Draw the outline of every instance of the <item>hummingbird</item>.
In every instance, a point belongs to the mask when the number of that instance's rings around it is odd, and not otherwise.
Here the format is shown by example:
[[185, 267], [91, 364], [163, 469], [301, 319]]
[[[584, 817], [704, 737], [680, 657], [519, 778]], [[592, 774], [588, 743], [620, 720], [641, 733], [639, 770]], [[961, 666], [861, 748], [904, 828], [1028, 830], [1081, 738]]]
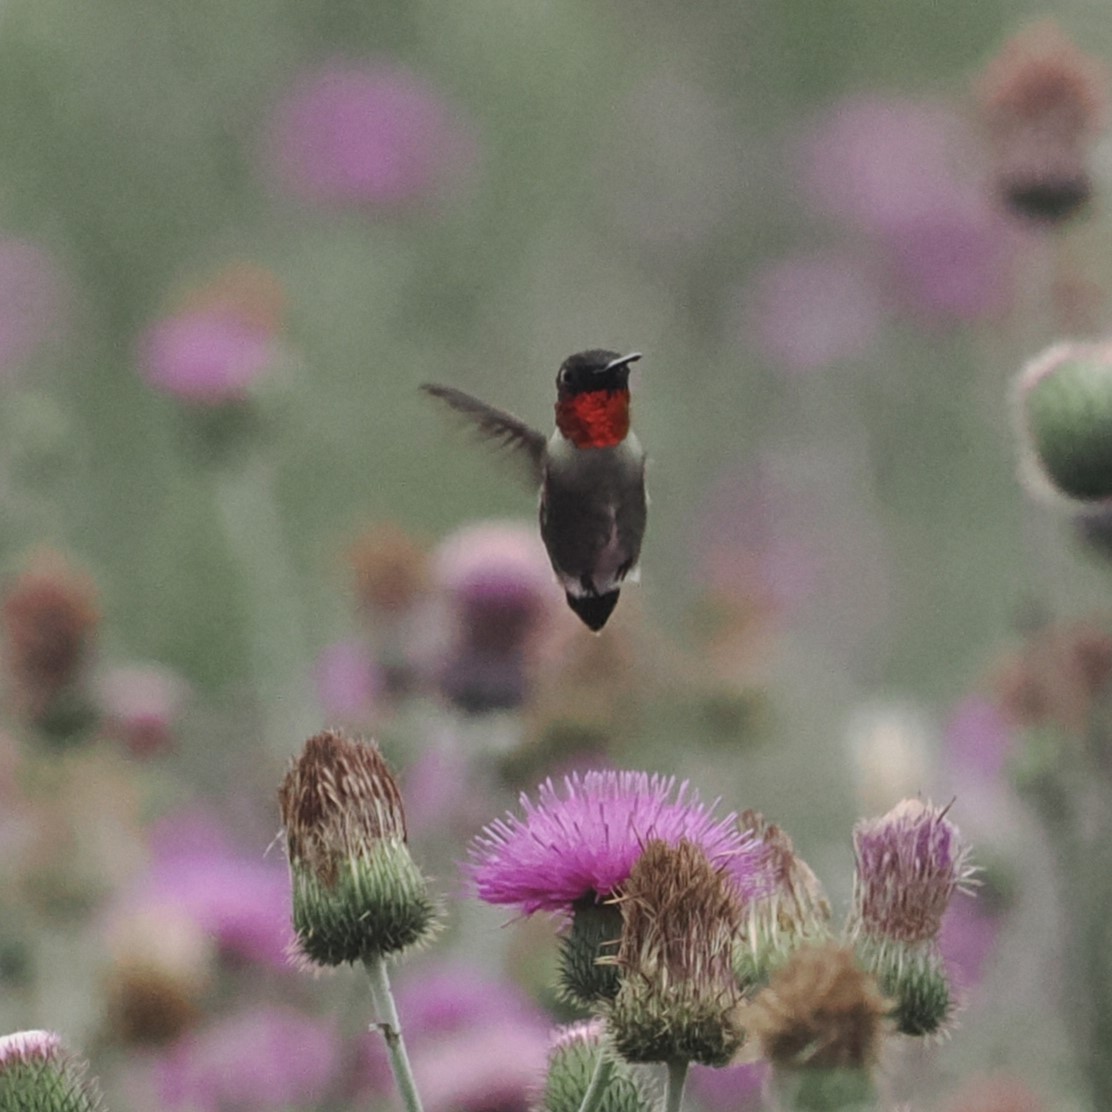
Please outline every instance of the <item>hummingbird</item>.
[[572, 354], [561, 364], [556, 379], [555, 429], [549, 437], [517, 418], [455, 388], [424, 383], [422, 391], [443, 401], [473, 424], [481, 436], [508, 450], [539, 490], [540, 531], [551, 563], [571, 609], [594, 633], [601, 630], [615, 608], [623, 582], [639, 580], [638, 561], [646, 523], [645, 453], [630, 426], [629, 366], [642, 356], [594, 349]]

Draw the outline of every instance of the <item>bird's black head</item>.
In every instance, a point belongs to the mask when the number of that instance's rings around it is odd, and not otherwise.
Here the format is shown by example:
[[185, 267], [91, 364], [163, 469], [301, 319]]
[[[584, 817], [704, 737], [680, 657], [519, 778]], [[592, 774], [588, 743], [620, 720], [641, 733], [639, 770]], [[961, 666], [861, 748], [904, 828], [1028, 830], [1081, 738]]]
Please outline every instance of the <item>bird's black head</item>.
[[629, 364], [641, 358], [640, 353], [621, 354], [606, 350], [592, 349], [569, 356], [560, 367], [556, 380], [559, 399], [567, 399], [583, 393], [603, 390], [612, 391], [628, 389]]

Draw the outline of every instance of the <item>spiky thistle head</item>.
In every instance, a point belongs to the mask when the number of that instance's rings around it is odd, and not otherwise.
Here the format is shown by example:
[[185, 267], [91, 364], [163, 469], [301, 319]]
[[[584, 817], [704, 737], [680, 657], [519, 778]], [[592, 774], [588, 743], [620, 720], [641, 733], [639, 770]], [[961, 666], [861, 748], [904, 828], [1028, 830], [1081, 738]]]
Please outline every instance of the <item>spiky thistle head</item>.
[[328, 966], [368, 960], [401, 950], [425, 938], [434, 926], [436, 910], [425, 880], [408, 852], [404, 809], [398, 785], [376, 745], [353, 740], [336, 731], [326, 731], [307, 740], [302, 755], [291, 766], [278, 792], [293, 883], [293, 922], [299, 950], [311, 962]]
[[742, 985], [747, 987], [764, 983], [772, 970], [782, 963], [796, 946], [808, 941], [820, 941], [828, 937], [831, 908], [820, 881], [804, 860], [796, 854], [792, 840], [780, 827], [767, 821], [760, 813], [749, 810], [740, 815], [740, 825], [755, 838], [763, 852], [764, 890], [747, 903], [745, 910], [744, 939], [735, 953], [735, 969]]
[[0, 1112], [99, 1112], [103, 1109], [97, 1084], [88, 1077], [86, 1065], [73, 1057], [65, 1050], [58, 1035], [45, 1030], [28, 1030], [0, 1037]]
[[608, 1043], [604, 1021], [596, 1019], [574, 1023], [558, 1030], [552, 1040], [544, 1086], [534, 1106], [534, 1112], [579, 1112], [602, 1055], [611, 1057], [611, 1071], [598, 1106], [599, 1112], [649, 1112], [657, 1103], [643, 1077], [621, 1058], [615, 1057]]
[[949, 984], [936, 944], [942, 919], [956, 889], [969, 886], [974, 870], [969, 863], [969, 850], [955, 825], [946, 818], [948, 810], [917, 799], [906, 799], [881, 818], [858, 822], [853, 833], [857, 861], [853, 907], [847, 925], [847, 935], [856, 943], [859, 957], [877, 978], [882, 990], [896, 1001], [894, 1013], [900, 1032], [909, 1035], [926, 1035], [938, 1030], [953, 1010]]
[[721, 867], [714, 867], [700, 846], [685, 839], [674, 846], [659, 840], [648, 843], [618, 898], [623, 927], [615, 960], [621, 985], [607, 1013], [612, 1039], [617, 1050], [629, 1061], [695, 1061], [710, 1065], [724, 1065], [740, 1047], [745, 1036], [735, 1020], [741, 999], [733, 971], [733, 951], [739, 933], [742, 913], [737, 891]]

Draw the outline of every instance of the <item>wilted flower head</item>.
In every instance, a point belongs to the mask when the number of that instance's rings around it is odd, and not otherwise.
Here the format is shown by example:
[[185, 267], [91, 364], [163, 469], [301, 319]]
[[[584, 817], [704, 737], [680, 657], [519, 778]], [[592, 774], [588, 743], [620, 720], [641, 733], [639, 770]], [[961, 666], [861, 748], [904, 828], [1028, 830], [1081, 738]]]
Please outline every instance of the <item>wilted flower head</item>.
[[428, 584], [428, 558], [424, 549], [410, 533], [394, 523], [386, 522], [368, 527], [347, 549], [346, 558], [353, 576], [356, 596], [361, 608], [370, 616], [403, 613], [424, 593]]
[[619, 899], [623, 927], [615, 961], [620, 972], [620, 989], [607, 1012], [610, 1035], [620, 1055], [633, 1062], [695, 1061], [710, 1065], [724, 1065], [740, 1047], [745, 1036], [736, 1019], [741, 994], [733, 972], [733, 950], [740, 932], [741, 910], [737, 889], [720, 868], [713, 867], [700, 847], [684, 839], [675, 846], [656, 840], [649, 842], [631, 872]]
[[309, 739], [300, 758], [293, 763], [278, 792], [293, 883], [294, 923], [300, 951], [311, 961], [327, 965], [366, 960], [403, 949], [428, 935], [436, 913], [424, 879], [408, 853], [404, 809], [397, 785], [377, 746], [354, 741], [330, 730]]
[[798, 948], [757, 997], [745, 1017], [748, 1030], [760, 1045], [763, 1056], [778, 1068], [868, 1070], [876, 1062], [890, 1004], [882, 996], [873, 977], [861, 968], [852, 949], [829, 942]]
[[416, 73], [394, 64], [333, 62], [302, 75], [279, 102], [270, 125], [269, 160], [276, 179], [288, 193], [305, 202], [341, 206], [395, 207], [434, 198], [466, 180], [476, 160], [476, 140], [457, 110]]
[[57, 1033], [41, 1030], [27, 1030], [0, 1037], [0, 1107], [11, 1112], [98, 1112], [102, 1107], [97, 1086], [87, 1075], [86, 1066], [66, 1052]]
[[1021, 648], [1004, 659], [996, 670], [993, 683], [1006, 722], [1023, 727], [1051, 726], [1075, 736], [1084, 736], [1090, 726], [1093, 710], [1112, 679], [1112, 636], [1102, 624], [1087, 619], [1048, 626], [1036, 630]]
[[607, 770], [567, 775], [559, 786], [548, 780], [539, 786], [536, 804], [523, 793], [520, 799], [523, 819], [511, 814], [486, 826], [471, 844], [468, 871], [479, 897], [489, 903], [516, 906], [528, 915], [541, 910], [569, 912], [580, 901], [601, 902], [619, 891], [650, 839], [674, 845], [685, 839], [701, 847], [712, 865], [727, 868], [745, 898], [759, 888], [758, 862], [752, 839], [737, 830], [732, 814], [717, 820], [686, 782], [640, 772]]
[[831, 909], [820, 882], [809, 866], [796, 853], [790, 837], [778, 826], [768, 822], [759, 812], [747, 811], [741, 815], [740, 825], [755, 838], [760, 850], [764, 882], [762, 891], [747, 903], [745, 910], [745, 944], [736, 953], [737, 971], [743, 984], [764, 982], [771, 970], [782, 963], [791, 951], [804, 942], [822, 940], [828, 935]]
[[1108, 76], [1103, 64], [1070, 41], [1053, 21], [1047, 20], [1031, 25], [1012, 37], [990, 63], [978, 82], [977, 93], [985, 125], [994, 150], [996, 184], [1003, 200], [1017, 215], [1052, 224], [1074, 215], [1090, 197], [1092, 187], [1087, 164], [1088, 149], [1106, 114]]
[[91, 579], [58, 554], [46, 550], [35, 555], [27, 568], [6, 585], [0, 610], [3, 627], [5, 662], [12, 700], [21, 714], [39, 723], [56, 711], [59, 700], [71, 694], [81, 681], [100, 616], [96, 589]]

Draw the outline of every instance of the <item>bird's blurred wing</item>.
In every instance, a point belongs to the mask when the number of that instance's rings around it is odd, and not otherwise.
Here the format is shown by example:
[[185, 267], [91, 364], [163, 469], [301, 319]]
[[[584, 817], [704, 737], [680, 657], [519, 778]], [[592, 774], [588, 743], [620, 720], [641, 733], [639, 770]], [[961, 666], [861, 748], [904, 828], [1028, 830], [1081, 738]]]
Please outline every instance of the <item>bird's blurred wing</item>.
[[466, 419], [478, 432], [481, 438], [509, 451], [526, 469], [526, 474], [534, 489], [540, 485], [542, 474], [542, 464], [546, 443], [545, 436], [512, 415], [491, 406], [457, 389], [437, 384], [422, 384], [421, 389], [427, 394], [441, 400]]

